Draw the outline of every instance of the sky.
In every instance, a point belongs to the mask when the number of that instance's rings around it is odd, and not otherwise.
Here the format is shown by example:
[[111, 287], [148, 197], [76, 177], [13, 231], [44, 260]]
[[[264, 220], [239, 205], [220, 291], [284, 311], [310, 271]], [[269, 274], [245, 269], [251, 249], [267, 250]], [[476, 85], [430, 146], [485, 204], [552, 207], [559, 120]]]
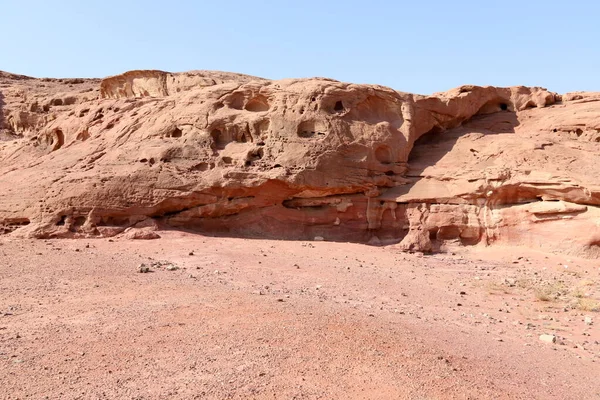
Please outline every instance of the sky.
[[379, 84], [401, 91], [425, 94], [442, 91], [465, 84], [504, 86], [520, 85], [541, 86], [560, 93], [579, 90], [600, 91], [600, 2], [584, 0], [492, 0], [469, 1], [383, 0], [294, 0], [265, 1], [185, 0], [156, 1], [120, 0], [87, 1], [83, 0], [0, 0], [0, 70], [38, 77], [104, 77], [135, 69], [157, 69], [174, 72], [199, 69], [229, 71], [275, 79], [320, 76], [349, 82]]

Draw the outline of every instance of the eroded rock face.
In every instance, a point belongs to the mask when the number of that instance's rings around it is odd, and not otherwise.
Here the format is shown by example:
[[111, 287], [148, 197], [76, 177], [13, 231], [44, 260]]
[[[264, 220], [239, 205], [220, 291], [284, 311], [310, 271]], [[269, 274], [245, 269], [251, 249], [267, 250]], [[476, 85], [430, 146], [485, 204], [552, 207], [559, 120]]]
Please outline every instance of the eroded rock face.
[[[0, 73], [0, 224], [4, 232], [37, 237], [78, 237], [111, 236], [150, 220], [169, 226], [217, 234], [304, 240], [319, 236], [332, 240], [401, 244], [404, 249], [429, 251], [451, 243], [469, 244], [503, 242], [552, 247], [555, 241], [574, 252], [595, 256], [600, 237], [595, 233], [596, 207], [600, 200], [597, 182], [600, 96], [583, 92], [562, 97], [540, 88], [501, 88], [466, 86], [431, 96], [414, 95], [379, 86], [349, 84], [321, 78], [273, 81], [237, 74], [201, 71], [174, 74], [161, 71], [134, 71], [101, 80], [73, 79], [39, 79]], [[569, 244], [553, 230], [571, 231], [575, 235]], [[583, 226], [591, 228], [585, 235], [575, 233]]]

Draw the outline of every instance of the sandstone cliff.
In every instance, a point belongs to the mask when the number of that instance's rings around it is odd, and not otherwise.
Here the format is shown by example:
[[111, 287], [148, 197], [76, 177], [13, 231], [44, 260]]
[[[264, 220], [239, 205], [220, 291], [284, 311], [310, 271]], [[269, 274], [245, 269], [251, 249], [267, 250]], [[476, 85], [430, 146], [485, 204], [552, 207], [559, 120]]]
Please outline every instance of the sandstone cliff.
[[156, 224], [213, 234], [307, 240], [319, 235], [328, 240], [399, 244], [404, 249], [432, 251], [449, 244], [521, 244], [594, 257], [599, 255], [600, 155], [600, 93], [574, 93], [560, 96], [541, 88], [512, 87], [508, 88], [466, 86], [430, 96], [413, 95], [374, 85], [356, 85], [322, 78], [273, 81], [239, 74], [203, 71], [172, 73], [160, 71], [134, 71], [104, 79], [38, 79], [0, 72], [0, 233], [44, 238], [111, 236]]

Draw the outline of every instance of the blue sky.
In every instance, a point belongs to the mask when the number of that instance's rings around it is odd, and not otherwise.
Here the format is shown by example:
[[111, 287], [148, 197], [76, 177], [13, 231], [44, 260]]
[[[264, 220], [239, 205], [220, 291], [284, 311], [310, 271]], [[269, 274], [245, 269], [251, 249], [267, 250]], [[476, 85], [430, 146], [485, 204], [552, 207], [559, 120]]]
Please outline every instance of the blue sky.
[[580, 90], [600, 91], [600, 1], [523, 0], [437, 1], [362, 1], [346, 0], [247, 1], [191, 0], [151, 1], [0, 0], [0, 70], [40, 77], [103, 77], [134, 69], [160, 69], [170, 71], [209, 69], [238, 72], [270, 78], [323, 76], [349, 82], [382, 84], [398, 90], [425, 94], [449, 89], [464, 84], [507, 86], [514, 85], [542, 86], [557, 92]]

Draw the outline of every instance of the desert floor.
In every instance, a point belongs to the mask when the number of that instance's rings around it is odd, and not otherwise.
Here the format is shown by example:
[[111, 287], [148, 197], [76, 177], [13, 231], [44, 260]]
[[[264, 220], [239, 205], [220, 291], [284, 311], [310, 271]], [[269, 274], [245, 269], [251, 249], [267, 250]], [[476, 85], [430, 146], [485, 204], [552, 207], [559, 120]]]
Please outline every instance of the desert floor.
[[[428, 256], [401, 253], [391, 247], [375, 247], [346, 243], [277, 241], [208, 237], [179, 232], [160, 232], [162, 239], [141, 241], [119, 239], [69, 240], [34, 240], [0, 239], [0, 399], [229, 399], [599, 399], [600, 395], [600, 316], [597, 310], [600, 293], [600, 265], [597, 261], [537, 252], [524, 248], [476, 247]], [[555, 335], [555, 344], [539, 340], [542, 334]], [[142, 262], [151, 272], [139, 273]]]

